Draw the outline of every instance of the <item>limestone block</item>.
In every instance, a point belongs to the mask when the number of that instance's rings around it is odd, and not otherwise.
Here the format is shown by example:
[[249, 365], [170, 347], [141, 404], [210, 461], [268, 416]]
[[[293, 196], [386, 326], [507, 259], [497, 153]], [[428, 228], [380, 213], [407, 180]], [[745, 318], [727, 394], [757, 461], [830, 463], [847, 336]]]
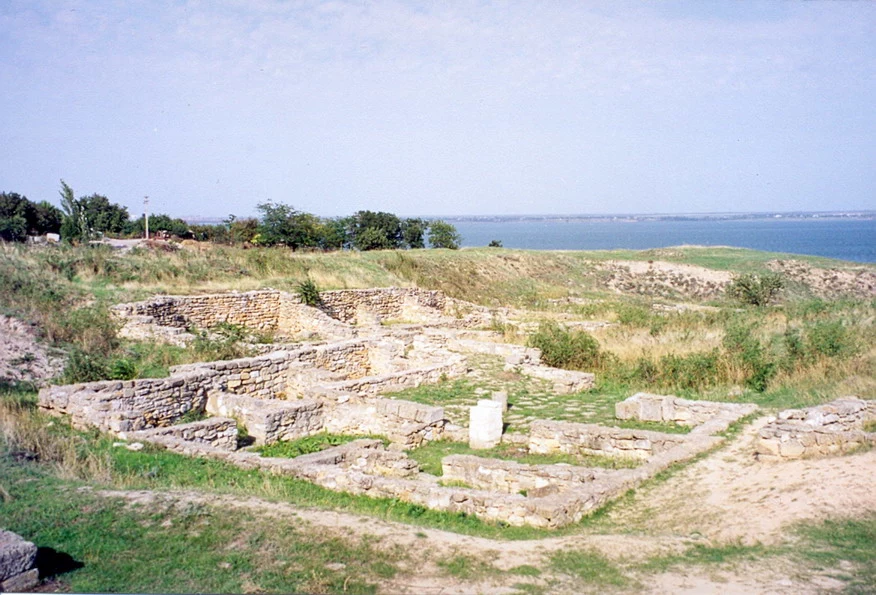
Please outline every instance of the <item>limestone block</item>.
[[639, 418], [643, 421], [653, 421], [658, 422], [663, 421], [663, 397], [656, 395], [641, 395], [639, 402]]
[[0, 531], [0, 580], [4, 581], [17, 576], [29, 570], [33, 567], [37, 552], [37, 547], [32, 543], [24, 539], [20, 536], [10, 531]]
[[39, 570], [33, 567], [32, 569], [9, 578], [0, 582], [0, 592], [23, 592], [28, 591], [38, 585], [39, 581]]
[[805, 448], [798, 440], [788, 440], [790, 441], [780, 443], [780, 451], [782, 456], [788, 458], [799, 458], [804, 454]]
[[502, 405], [498, 402], [490, 400], [479, 400], [477, 406], [470, 408], [469, 446], [474, 449], [486, 449], [495, 447], [500, 443], [503, 429], [502, 410]]

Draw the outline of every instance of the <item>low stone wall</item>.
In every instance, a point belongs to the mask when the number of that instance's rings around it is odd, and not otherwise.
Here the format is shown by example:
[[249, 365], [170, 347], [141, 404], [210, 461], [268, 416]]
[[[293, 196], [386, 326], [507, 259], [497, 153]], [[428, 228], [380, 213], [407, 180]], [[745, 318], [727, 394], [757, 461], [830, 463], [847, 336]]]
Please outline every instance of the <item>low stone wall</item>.
[[[441, 486], [437, 477], [416, 472], [416, 464], [402, 453], [386, 451], [378, 440], [361, 440], [313, 454], [290, 459], [260, 457], [256, 453], [243, 451], [231, 452], [204, 444], [184, 442], [174, 438], [158, 437], [170, 449], [187, 455], [220, 459], [241, 467], [294, 476], [332, 490], [381, 498], [394, 498], [437, 510], [475, 515], [487, 521], [503, 521], [515, 526], [524, 525], [551, 528], [561, 527], [578, 521], [586, 514], [677, 462], [688, 459], [718, 444], [722, 439], [712, 436], [692, 436], [688, 442], [652, 457], [639, 468], [614, 470], [590, 469], [568, 466], [529, 466], [472, 457], [468, 460], [450, 456], [449, 469], [459, 469], [456, 476], [493, 489], [505, 488], [500, 492], [474, 488]], [[477, 465], [486, 470], [501, 469], [507, 474], [503, 480], [498, 472], [495, 480], [475, 476], [469, 470]], [[511, 493], [515, 482], [528, 494]], [[521, 479], [516, 479], [509, 474], [513, 469]]]
[[446, 304], [446, 296], [440, 291], [409, 288], [390, 287], [358, 290], [341, 290], [321, 292], [320, 297], [322, 301], [321, 307], [329, 316], [348, 324], [357, 324], [364, 311], [380, 320], [400, 320], [421, 321], [428, 312], [432, 317], [443, 314]]
[[332, 318], [320, 309], [302, 304], [297, 296], [283, 293], [280, 297], [277, 314], [277, 323], [275, 329], [281, 336], [310, 338], [315, 337], [325, 340], [341, 340], [356, 337], [356, 331], [346, 324]]
[[451, 455], [442, 459], [443, 481], [460, 481], [475, 488], [514, 494], [524, 492], [531, 497], [539, 497], [555, 493], [563, 489], [570, 489], [592, 481], [609, 473], [605, 470], [564, 465], [528, 465], [506, 460], [485, 458], [469, 455]]
[[428, 324], [442, 323], [460, 327], [469, 327], [488, 324], [493, 314], [488, 308], [446, 297], [441, 291], [391, 287], [385, 288], [325, 291], [320, 294], [322, 302], [318, 308], [303, 305], [297, 295], [273, 290], [185, 296], [158, 296], [145, 301], [118, 305], [113, 308], [113, 313], [125, 323], [120, 334], [129, 338], [162, 340], [181, 345], [192, 338], [183, 332], [193, 327], [209, 329], [224, 323], [237, 325], [256, 330], [275, 332], [288, 337], [318, 337], [334, 341], [354, 337], [358, 333], [348, 325], [378, 324], [382, 321], [407, 321]]
[[558, 394], [572, 394], [592, 389], [595, 384], [595, 375], [591, 373], [566, 370], [545, 366], [523, 365], [518, 368], [522, 374], [532, 377], [546, 380], [552, 383], [552, 390]]
[[458, 351], [501, 356], [507, 365], [513, 366], [528, 365], [539, 365], [541, 361], [541, 350], [534, 348], [530, 348], [520, 345], [493, 342], [474, 339], [464, 339], [456, 338], [447, 342], [448, 348]]
[[867, 401], [854, 397], [845, 397], [824, 405], [809, 408], [785, 410], [760, 430], [755, 447], [756, 458], [763, 460], [781, 460], [839, 454], [867, 445], [876, 445], [876, 432], [864, 432], [864, 424], [876, 419], [876, 401]]
[[39, 583], [39, 572], [35, 565], [38, 548], [31, 542], [27, 541], [20, 536], [10, 531], [0, 530], [0, 592], [22, 592], [29, 591]]
[[253, 329], [274, 330], [277, 326], [281, 292], [272, 290], [261, 290], [242, 293], [232, 292], [218, 294], [183, 296], [158, 296], [145, 301], [118, 305], [113, 308], [114, 313], [122, 318], [149, 317], [151, 323], [160, 326], [186, 328], [193, 326], [208, 329], [223, 323], [238, 325]]
[[265, 400], [225, 393], [211, 393], [206, 405], [206, 412], [212, 415], [236, 419], [244, 425], [249, 435], [253, 437], [256, 444], [263, 445], [285, 440], [293, 440], [322, 430], [325, 424], [322, 404], [312, 400], [285, 401], [279, 400]]
[[352, 393], [363, 396], [374, 396], [384, 393], [395, 392], [420, 386], [424, 384], [435, 384], [444, 378], [459, 376], [467, 370], [464, 359], [449, 357], [447, 363], [382, 375], [332, 382], [326, 382], [320, 385], [313, 386], [302, 392], [303, 396], [329, 395], [339, 393]]
[[325, 429], [330, 432], [344, 434], [383, 435], [390, 439], [396, 448], [410, 449], [418, 447], [424, 442], [442, 439], [446, 421], [443, 408], [408, 401], [389, 399], [378, 399], [367, 403], [357, 403], [347, 402], [334, 407], [325, 416]]
[[189, 411], [204, 411], [208, 392], [212, 387], [214, 379], [209, 373], [189, 373], [182, 375], [160, 379], [143, 379], [128, 381], [106, 381], [60, 386], [45, 387], [39, 391], [39, 406], [45, 413], [70, 415], [73, 426], [81, 428], [93, 427], [117, 434], [172, 424]]
[[534, 453], [543, 454], [557, 453], [614, 456], [641, 459], [646, 459], [655, 454], [667, 451], [685, 442], [685, 436], [651, 431], [607, 427], [599, 425], [543, 420], [536, 420], [530, 424], [529, 450]]
[[285, 395], [288, 387], [288, 373], [290, 366], [295, 360], [294, 352], [277, 351], [261, 356], [228, 360], [181, 365], [170, 368], [171, 378], [183, 375], [202, 374], [210, 379], [210, 390], [247, 395], [264, 399], [270, 399]]
[[126, 437], [130, 440], [137, 440], [155, 442], [162, 438], [174, 438], [182, 441], [205, 444], [225, 450], [236, 450], [238, 446], [238, 432], [235, 420], [221, 417], [215, 417], [210, 419], [172, 426], [152, 429], [129, 433]]
[[750, 404], [742, 404], [687, 400], [669, 395], [660, 395], [645, 393], [638, 393], [615, 405], [617, 419], [634, 419], [646, 421], [674, 423], [685, 426], [698, 426], [724, 414], [740, 414], [746, 415], [753, 411]]

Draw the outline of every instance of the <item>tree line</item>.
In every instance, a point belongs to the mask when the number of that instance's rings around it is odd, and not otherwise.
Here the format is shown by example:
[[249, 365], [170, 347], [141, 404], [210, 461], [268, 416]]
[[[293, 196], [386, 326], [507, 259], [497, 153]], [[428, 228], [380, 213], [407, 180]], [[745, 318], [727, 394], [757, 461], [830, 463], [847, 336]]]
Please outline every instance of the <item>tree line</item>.
[[[257, 246], [285, 246], [295, 250], [336, 250], [421, 249], [428, 245], [434, 248], [459, 249], [461, 237], [453, 225], [441, 220], [428, 220], [420, 218], [401, 218], [392, 213], [361, 210], [348, 217], [323, 218], [282, 203], [267, 202], [257, 205], [259, 218], [238, 218], [232, 215], [217, 225], [190, 225], [183, 220], [164, 214], [149, 215], [149, 232], [158, 232], [179, 238], [234, 245], [241, 244]], [[76, 197], [72, 188], [61, 180], [61, 209], [46, 201], [36, 203], [17, 193], [7, 192], [0, 193], [0, 241], [23, 242], [29, 237], [58, 232], [64, 242], [81, 243], [104, 237], [142, 237], [145, 231], [144, 216], [132, 220], [126, 207], [113, 203], [105, 196], [98, 194]]]

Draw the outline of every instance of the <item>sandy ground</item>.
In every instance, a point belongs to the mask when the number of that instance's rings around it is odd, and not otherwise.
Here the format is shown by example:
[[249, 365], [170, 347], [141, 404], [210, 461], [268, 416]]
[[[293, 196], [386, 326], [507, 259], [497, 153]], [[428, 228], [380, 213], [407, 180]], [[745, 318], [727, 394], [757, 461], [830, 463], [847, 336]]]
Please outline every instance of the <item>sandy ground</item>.
[[[636, 561], [663, 554], [680, 553], [692, 544], [778, 543], [786, 539], [788, 526], [796, 522], [876, 511], [876, 491], [872, 480], [876, 471], [876, 450], [842, 457], [766, 464], [753, 460], [752, 439], [766, 418], [760, 418], [723, 449], [673, 475], [669, 479], [638, 490], [630, 500], [612, 509], [606, 530], [538, 540], [506, 542], [428, 529], [342, 512], [315, 510], [288, 504], [191, 492], [110, 491], [101, 493], [143, 504], [202, 503], [225, 510], [242, 509], [282, 518], [295, 517], [317, 529], [343, 535], [376, 535], [385, 546], [401, 545], [419, 563], [381, 586], [382, 593], [518, 593], [513, 584], [530, 583], [553, 593], [576, 593], [589, 588], [570, 577], [547, 571], [546, 559], [553, 553], [576, 549], [595, 550], [616, 561]], [[653, 576], [638, 576], [639, 584], [629, 592], [674, 593], [815, 593], [840, 589], [843, 583], [785, 559], [771, 559], [732, 566], [678, 568]], [[459, 581], [443, 574], [436, 561], [461, 554], [485, 561], [504, 571], [526, 564], [544, 570], [539, 577], [524, 577], [513, 574], [497, 574], [478, 582]]]

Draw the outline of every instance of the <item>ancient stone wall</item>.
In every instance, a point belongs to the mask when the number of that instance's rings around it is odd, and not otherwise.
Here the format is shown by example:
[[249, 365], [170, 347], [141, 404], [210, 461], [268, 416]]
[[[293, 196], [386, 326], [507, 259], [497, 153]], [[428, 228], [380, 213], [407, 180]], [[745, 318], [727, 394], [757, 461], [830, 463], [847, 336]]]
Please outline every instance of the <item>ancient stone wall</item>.
[[824, 405], [802, 409], [793, 409], [780, 412], [777, 417], [760, 430], [755, 448], [757, 458], [763, 460], [778, 460], [838, 454], [869, 445], [876, 445], [876, 433], [865, 431], [865, 424], [876, 420], [876, 401], [868, 401], [853, 397], [845, 397]]
[[294, 401], [272, 400], [264, 400], [241, 395], [213, 392], [209, 396], [206, 406], [206, 412], [212, 415], [235, 419], [242, 423], [258, 445], [271, 444], [278, 441], [296, 439], [322, 430], [324, 426], [323, 405], [319, 402], [307, 399]]
[[212, 418], [173, 426], [156, 428], [129, 433], [126, 437], [130, 440], [154, 441], [160, 437], [172, 437], [186, 442], [206, 444], [218, 448], [226, 450], [236, 450], [238, 446], [238, 433], [236, 421], [232, 419], [220, 417]]
[[382, 321], [406, 321], [430, 324], [455, 321], [461, 326], [487, 325], [492, 315], [489, 309], [446, 297], [441, 291], [389, 287], [385, 288], [325, 291], [321, 293], [322, 302], [319, 309], [303, 305], [298, 295], [272, 290], [189, 296], [159, 296], [145, 301], [114, 306], [113, 311], [123, 322], [122, 335], [132, 338], [161, 340], [180, 345], [191, 339], [182, 331], [193, 328], [209, 329], [223, 323], [238, 325], [251, 329], [272, 332], [289, 337], [315, 337], [336, 340], [354, 337], [357, 333], [349, 324], [378, 324]]
[[530, 426], [529, 450], [534, 453], [545, 454], [555, 453], [617, 456], [640, 459], [645, 459], [655, 454], [666, 451], [685, 442], [685, 436], [644, 430], [616, 428], [598, 425], [544, 420], [535, 420]]
[[261, 290], [241, 293], [233, 292], [218, 294], [183, 296], [159, 296], [146, 301], [119, 305], [113, 308], [114, 313], [124, 318], [135, 317], [150, 317], [152, 323], [158, 326], [212, 328], [223, 323], [238, 325], [253, 329], [266, 330], [275, 330], [277, 326], [281, 292], [272, 290]]
[[332, 318], [320, 309], [302, 304], [297, 296], [286, 293], [281, 293], [277, 313], [277, 321], [276, 330], [281, 336], [310, 338], [317, 337], [324, 340], [340, 340], [352, 338], [356, 335], [356, 331], [345, 324]]
[[363, 312], [367, 312], [381, 320], [395, 321], [402, 320], [421, 320], [425, 314], [433, 316], [444, 314], [446, 303], [446, 296], [441, 292], [433, 290], [423, 290], [415, 288], [404, 288], [392, 287], [358, 290], [347, 290], [325, 291], [320, 294], [322, 302], [321, 308], [331, 317], [349, 324], [358, 324]]
[[459, 481], [478, 489], [489, 490], [513, 494], [525, 492], [527, 496], [536, 497], [551, 494], [563, 489], [568, 489], [593, 481], [599, 477], [605, 477], [609, 472], [601, 469], [578, 467], [567, 465], [528, 465], [506, 460], [493, 459], [467, 455], [451, 455], [442, 459], [443, 481]]
[[682, 399], [671, 395], [660, 395], [645, 393], [638, 393], [616, 404], [615, 412], [617, 419], [635, 419], [643, 421], [674, 423], [685, 426], [696, 426], [704, 423], [726, 412], [739, 412], [740, 404], [703, 401], [694, 401]]
[[325, 429], [333, 433], [387, 436], [394, 444], [405, 449], [416, 448], [426, 441], [432, 441], [442, 438], [446, 421], [443, 408], [425, 405], [404, 400], [386, 399], [379, 399], [366, 403], [347, 402], [332, 408], [325, 416]]
[[39, 395], [39, 407], [49, 413], [70, 415], [73, 425], [77, 427], [95, 427], [101, 430], [118, 434], [171, 424], [190, 411], [203, 411], [207, 398], [207, 394], [213, 384], [214, 378], [209, 374], [195, 372], [168, 378], [124, 381], [105, 381], [63, 386], [52, 386], [41, 389]]

